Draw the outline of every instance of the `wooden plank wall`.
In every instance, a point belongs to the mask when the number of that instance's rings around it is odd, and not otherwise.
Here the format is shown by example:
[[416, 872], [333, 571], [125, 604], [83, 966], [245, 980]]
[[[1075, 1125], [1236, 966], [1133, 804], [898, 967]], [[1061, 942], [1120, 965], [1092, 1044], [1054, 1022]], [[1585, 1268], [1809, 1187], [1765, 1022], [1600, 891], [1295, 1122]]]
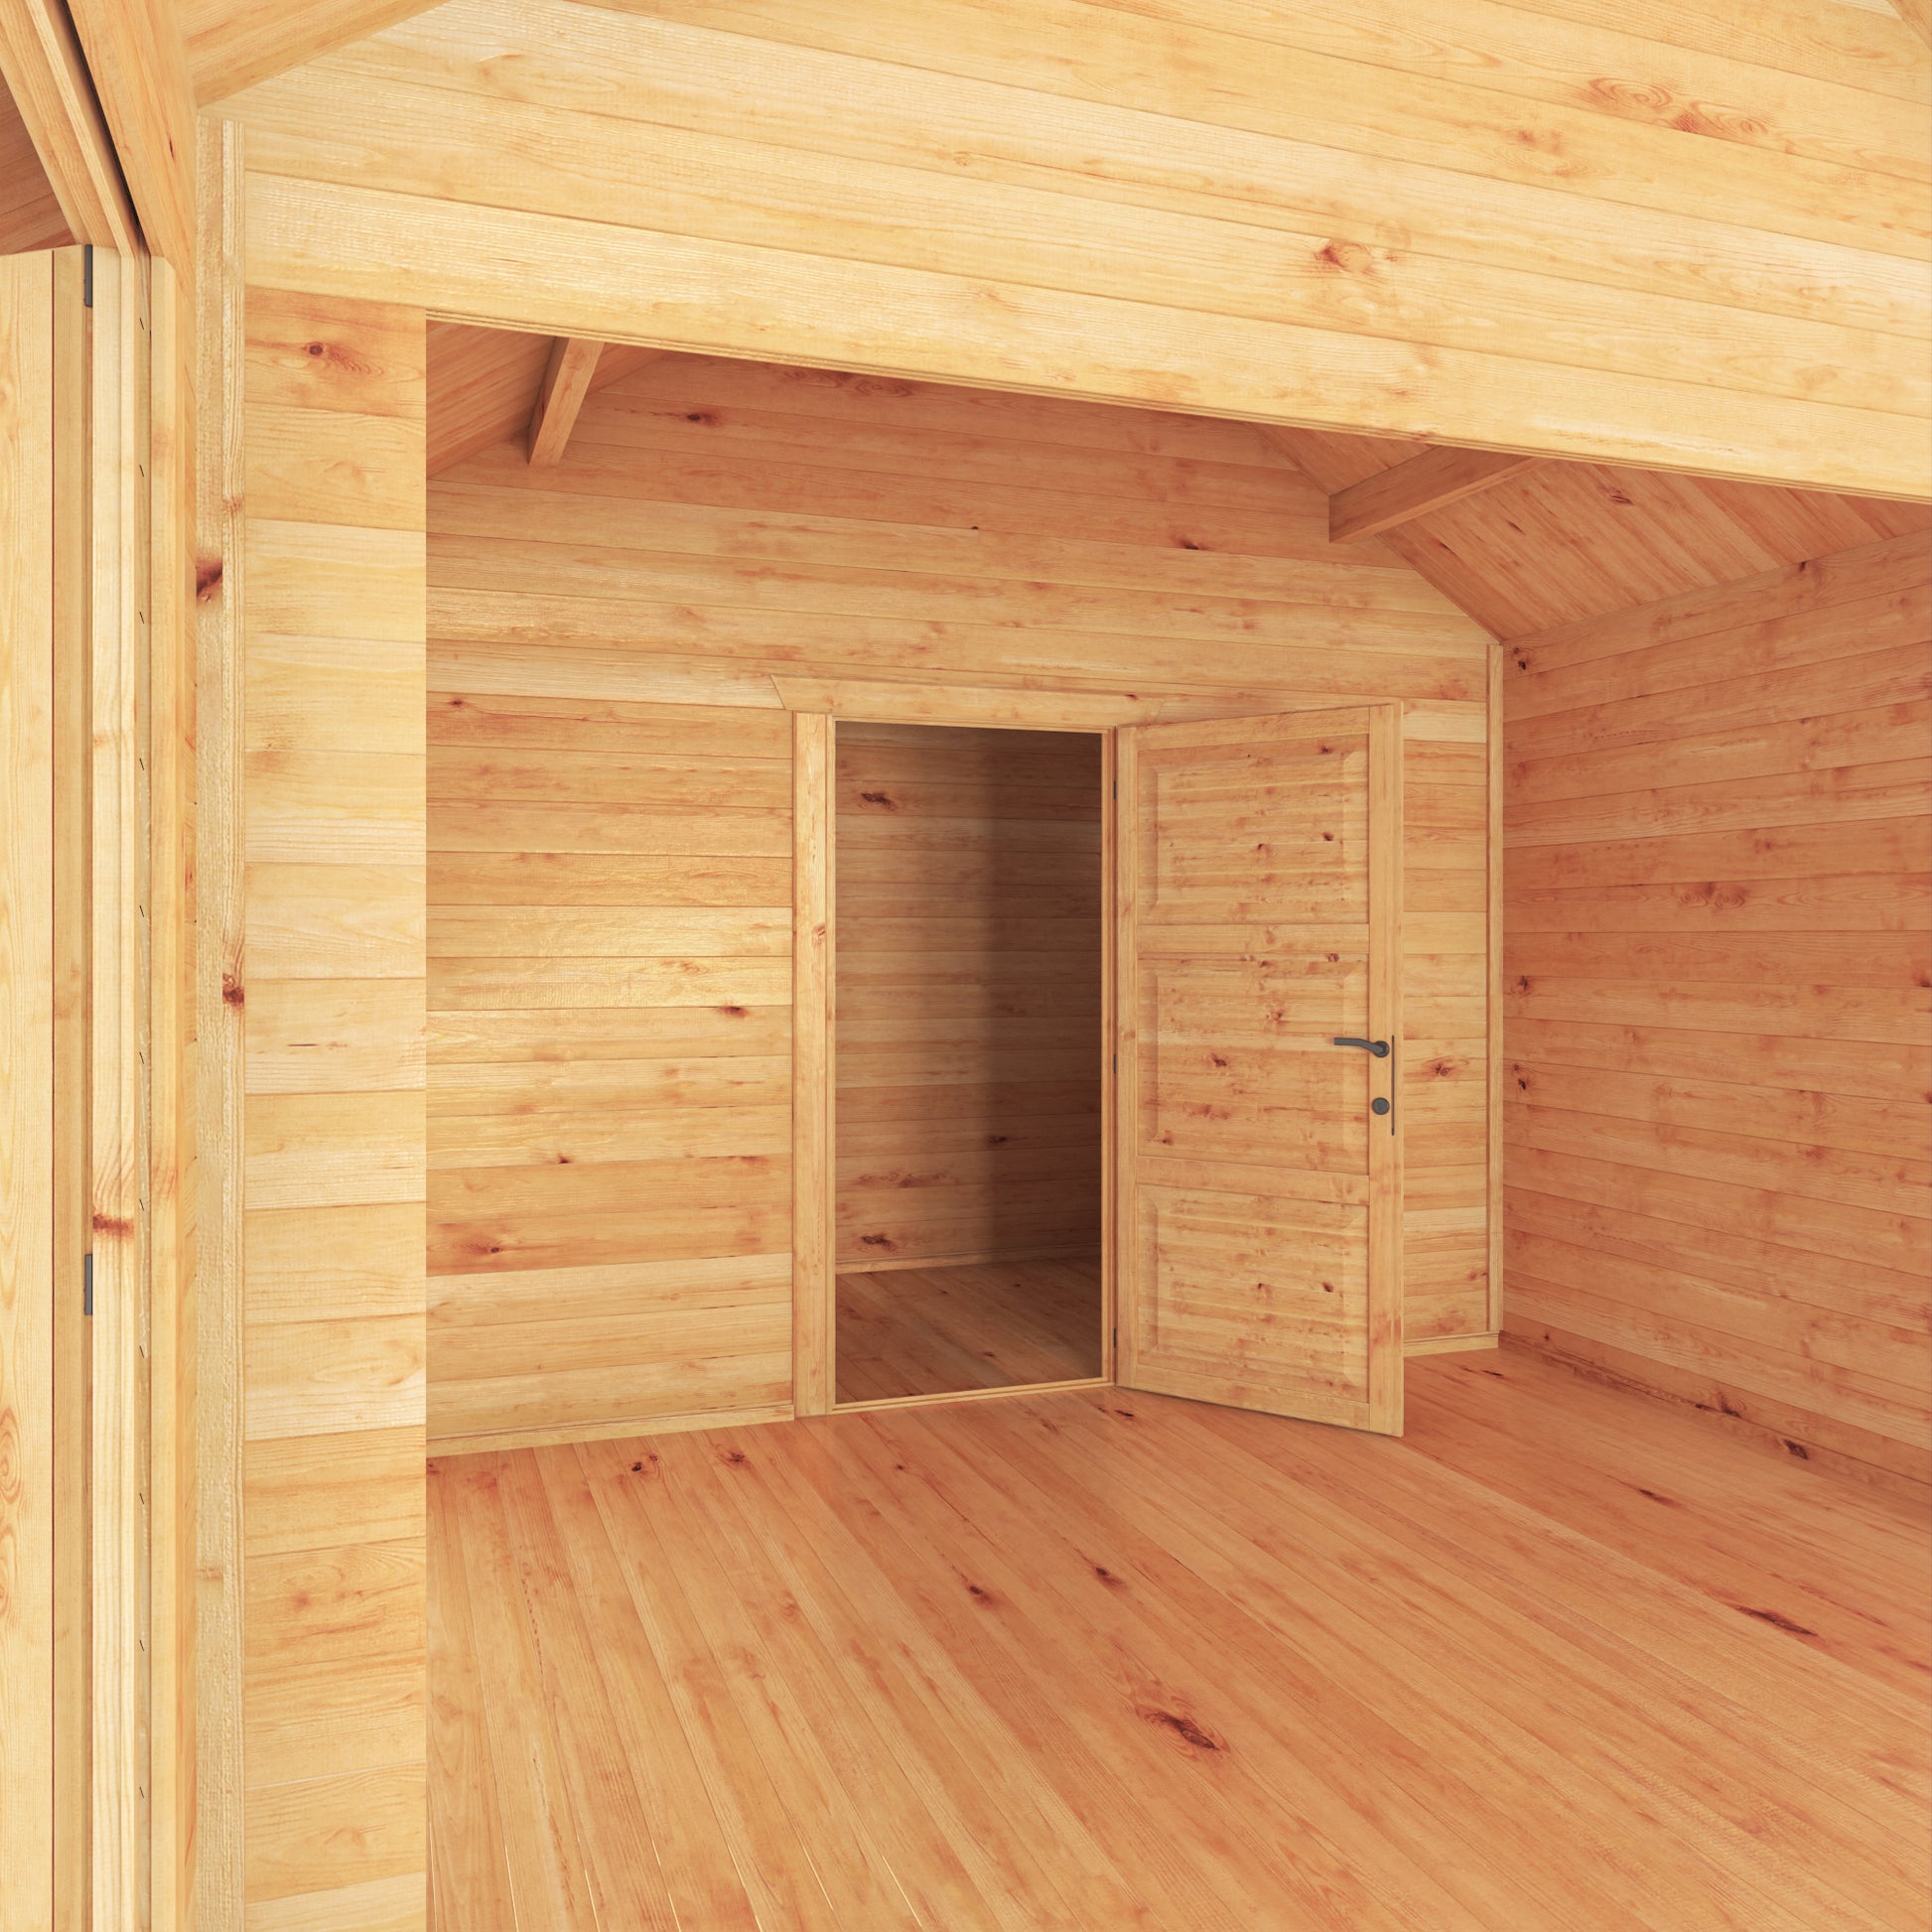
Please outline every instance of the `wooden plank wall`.
[[439, 689], [453, 694], [618, 705], [818, 709], [917, 719], [925, 684], [987, 718], [1044, 708], [1077, 725], [1400, 697], [1407, 705], [1408, 1328], [1412, 1340], [1449, 1339], [1488, 1331], [1486, 1175], [1488, 636], [1378, 545], [1329, 546], [1324, 495], [1255, 430], [1208, 419], [706, 358], [664, 357], [591, 399], [560, 467], [532, 471], [514, 438], [447, 471], [431, 488], [431, 620]]
[[223, 102], [249, 128], [251, 272], [273, 286], [416, 301], [441, 313], [578, 334], [1313, 424], [1903, 495], [1921, 491], [1928, 380], [1928, 50], [1904, 22], [1854, 6], [1610, 9], [1603, 0], [1546, 0], [1536, 11], [1459, 0], [1419, 35], [1403, 0], [1259, 7], [1209, 0], [454, 0]]
[[835, 824], [837, 1264], [845, 1269], [1101, 1252], [1102, 742], [1098, 736], [840, 722], [836, 729]]
[[648, 659], [602, 652], [598, 675], [557, 676], [540, 641], [493, 654], [481, 676], [461, 647], [432, 642], [430, 710], [430, 1427], [432, 1448], [445, 1450], [663, 1429], [690, 1415], [758, 1420], [790, 1413], [790, 1065], [792, 766], [790, 721], [780, 710], [669, 705], [606, 696], [652, 680]]
[[424, 320], [419, 311], [248, 292], [245, 387], [245, 970], [239, 987], [246, 1027], [243, 1496], [245, 1863], [247, 1924], [328, 1932], [420, 1927], [425, 1883], [424, 1058]]
[[1884, 1482], [1927, 1479], [1928, 1181], [1928, 1083], [1932, 1081], [1932, 769], [1928, 762], [1932, 568], [1919, 533], [1528, 635], [1504, 647], [1507, 713], [1507, 1332], [1538, 1347], [1713, 1413], [1757, 1441]]

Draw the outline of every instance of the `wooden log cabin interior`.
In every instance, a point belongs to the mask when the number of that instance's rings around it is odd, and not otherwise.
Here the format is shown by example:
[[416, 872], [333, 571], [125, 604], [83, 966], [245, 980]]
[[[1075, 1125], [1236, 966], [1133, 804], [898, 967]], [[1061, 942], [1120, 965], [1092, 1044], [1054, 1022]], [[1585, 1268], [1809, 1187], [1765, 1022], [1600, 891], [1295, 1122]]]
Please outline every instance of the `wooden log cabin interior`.
[[1922, 1932], [1932, 1914], [1932, 31], [1923, 0], [0, 0], [0, 1932]]

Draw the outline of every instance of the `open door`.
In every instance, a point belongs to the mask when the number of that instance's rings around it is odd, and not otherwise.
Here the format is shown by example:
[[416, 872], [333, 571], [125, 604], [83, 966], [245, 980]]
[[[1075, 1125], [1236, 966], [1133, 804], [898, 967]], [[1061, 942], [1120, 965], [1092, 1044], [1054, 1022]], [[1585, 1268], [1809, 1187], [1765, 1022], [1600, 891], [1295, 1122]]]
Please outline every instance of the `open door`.
[[1402, 1430], [1401, 1111], [1396, 1105], [1400, 1035], [1401, 715], [1396, 705], [1122, 730], [1119, 735], [1118, 1381], [1124, 1386], [1393, 1434]]

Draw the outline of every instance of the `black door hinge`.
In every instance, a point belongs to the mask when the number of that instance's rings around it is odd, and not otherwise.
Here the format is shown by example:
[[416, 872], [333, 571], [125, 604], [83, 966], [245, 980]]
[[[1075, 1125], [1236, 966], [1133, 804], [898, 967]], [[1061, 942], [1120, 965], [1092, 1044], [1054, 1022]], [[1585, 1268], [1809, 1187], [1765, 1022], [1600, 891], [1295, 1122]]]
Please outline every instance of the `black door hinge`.
[[94, 249], [92, 243], [83, 246], [83, 306], [89, 309], [93, 306], [94, 268]]
[[83, 1314], [89, 1318], [93, 1312], [93, 1255], [88, 1253], [83, 1256]]

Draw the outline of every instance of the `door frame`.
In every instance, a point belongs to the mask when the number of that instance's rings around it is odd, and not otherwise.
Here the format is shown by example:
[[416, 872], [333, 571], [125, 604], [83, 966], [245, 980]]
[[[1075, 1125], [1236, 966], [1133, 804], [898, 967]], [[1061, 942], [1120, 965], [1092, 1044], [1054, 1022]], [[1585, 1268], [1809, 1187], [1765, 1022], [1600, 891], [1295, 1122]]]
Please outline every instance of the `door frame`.
[[[869, 682], [826, 691], [827, 710], [793, 710], [793, 1408], [796, 1417], [865, 1412], [1107, 1386], [1115, 1380], [1116, 1313], [1117, 827], [1117, 725], [1094, 720], [1102, 705], [1118, 713], [1119, 701], [1071, 694], [995, 691], [934, 684], [883, 685]], [[1100, 738], [1102, 756], [1101, 925], [1101, 1370], [1096, 1376], [840, 1403], [836, 1395], [836, 724], [840, 721], [1080, 733]]]
[[9, 1722], [0, 1743], [0, 1786], [13, 1794], [0, 1848], [19, 1884], [0, 1883], [0, 1931], [76, 1932], [88, 1923], [181, 1925], [194, 1855], [188, 1808], [195, 1783], [193, 1222], [188, 1200], [193, 1111], [191, 836], [193, 721], [184, 293], [167, 262], [77, 245], [8, 257], [10, 474], [0, 488], [11, 638], [0, 673], [0, 785], [12, 851], [4, 891], [12, 988], [0, 1020], [10, 1124], [0, 1162], [7, 1228], [0, 1240], [0, 1407], [17, 1437], [0, 1489], [0, 1541], [12, 1554], [0, 1614], [0, 1690]]
[[[892, 1409], [1113, 1385], [1117, 1382], [1122, 1252], [1120, 1023], [1120, 729], [1159, 721], [1159, 707], [1126, 697], [872, 680], [842, 680], [817, 686], [793, 712], [793, 1002], [792, 1025], [793, 1296], [793, 1408], [796, 1418]], [[835, 728], [838, 720], [1090, 733], [1102, 740], [1102, 1370], [1096, 1377], [842, 1403], [836, 1400], [836, 1114]], [[1354, 707], [1323, 703], [1267, 708], [1238, 704], [1216, 715], [1230, 718], [1315, 715]], [[1397, 760], [1402, 754], [1401, 701], [1377, 700], [1394, 707]]]

